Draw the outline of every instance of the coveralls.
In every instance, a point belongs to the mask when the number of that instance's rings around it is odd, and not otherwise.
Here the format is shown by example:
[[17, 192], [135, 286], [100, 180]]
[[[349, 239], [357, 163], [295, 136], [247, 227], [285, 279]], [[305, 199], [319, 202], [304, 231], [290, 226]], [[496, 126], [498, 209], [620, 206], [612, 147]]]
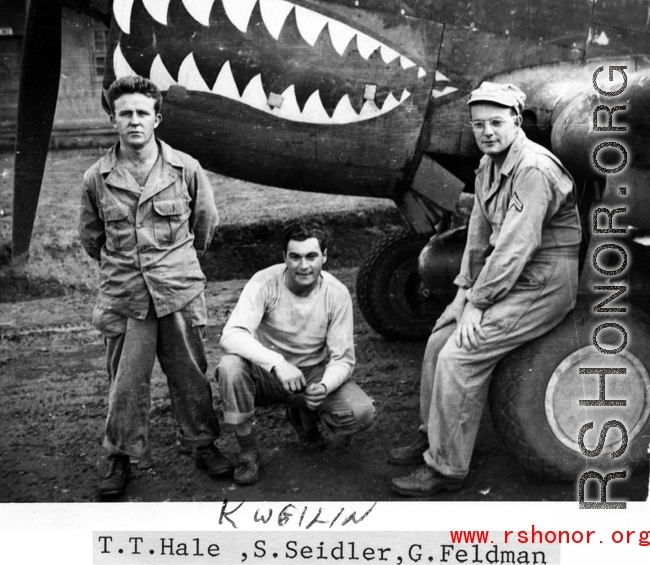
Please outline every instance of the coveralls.
[[307, 383], [323, 383], [328, 391], [327, 397], [317, 409], [323, 423], [334, 433], [341, 436], [353, 434], [369, 426], [374, 416], [375, 410], [371, 400], [361, 388], [350, 379], [355, 362], [353, 335], [353, 312], [350, 294], [346, 287], [329, 273], [322, 271], [319, 286], [306, 297], [295, 296], [284, 284], [285, 264], [278, 264], [256, 273], [246, 285], [224, 329], [220, 344], [226, 353], [221, 360], [217, 372], [220, 394], [224, 402], [224, 422], [237, 425], [252, 418], [255, 406], [287, 404], [306, 410], [304, 395], [286, 392], [278, 378], [270, 371], [284, 359], [301, 369]]
[[110, 386], [104, 444], [110, 454], [142, 457], [147, 451], [151, 376], [156, 354], [168, 381], [172, 407], [186, 444], [196, 446], [209, 445], [219, 434], [219, 423], [213, 409], [211, 387], [206, 376], [207, 362], [203, 344], [204, 327], [208, 320], [204, 294], [205, 280], [198, 259], [208, 247], [219, 221], [211, 185], [204, 171], [195, 159], [158, 140], [159, 155], [144, 185], [140, 186], [117, 159], [119, 143], [85, 173], [81, 201], [79, 231], [82, 243], [89, 255], [101, 264], [98, 301], [93, 313], [93, 326], [104, 333]]
[[494, 178], [494, 164], [487, 155], [482, 158], [476, 177], [475, 202], [468, 229], [468, 240], [455, 284], [466, 290], [466, 298], [484, 311], [481, 326], [487, 337], [478, 339], [478, 349], [457, 347], [453, 334], [457, 324], [450, 324], [433, 333], [428, 342], [423, 363], [421, 385], [421, 430], [428, 433], [429, 447], [424, 456], [426, 463], [442, 474], [454, 478], [464, 478], [468, 472], [470, 460], [494, 367], [509, 351], [547, 332], [559, 323], [575, 305], [578, 282], [578, 254], [581, 232], [573, 181], [569, 173], [553, 155], [541, 146], [527, 139], [523, 131], [519, 130], [503, 164], [498, 178]]

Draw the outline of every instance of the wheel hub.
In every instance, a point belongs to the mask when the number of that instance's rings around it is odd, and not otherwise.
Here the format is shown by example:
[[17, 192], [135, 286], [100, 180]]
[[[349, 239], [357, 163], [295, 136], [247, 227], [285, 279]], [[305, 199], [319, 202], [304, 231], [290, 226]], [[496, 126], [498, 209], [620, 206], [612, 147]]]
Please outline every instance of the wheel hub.
[[[557, 366], [548, 383], [545, 398], [545, 412], [550, 427], [560, 442], [575, 452], [581, 452], [578, 442], [580, 428], [593, 421], [593, 427], [584, 436], [584, 447], [589, 450], [596, 449], [603, 424], [610, 420], [617, 420], [626, 427], [629, 442], [641, 431], [650, 414], [650, 376], [641, 362], [634, 354], [624, 351], [607, 358], [595, 350], [593, 346], [586, 346], [570, 354]], [[599, 400], [600, 375], [596, 374], [579, 375], [579, 368], [593, 368], [604, 369], [613, 367], [626, 369], [626, 374], [614, 374], [608, 373], [605, 379], [605, 399], [610, 400], [626, 400], [626, 406], [579, 406], [579, 400]], [[618, 428], [614, 427], [608, 430], [602, 452], [609, 453], [620, 447], [622, 435]]]
[[389, 293], [389, 298], [395, 307], [408, 315], [415, 315], [419, 317], [425, 317], [429, 312], [430, 308], [427, 308], [427, 296], [421, 290], [422, 285], [417, 270], [417, 259], [411, 258], [398, 267], [390, 280], [388, 289]]

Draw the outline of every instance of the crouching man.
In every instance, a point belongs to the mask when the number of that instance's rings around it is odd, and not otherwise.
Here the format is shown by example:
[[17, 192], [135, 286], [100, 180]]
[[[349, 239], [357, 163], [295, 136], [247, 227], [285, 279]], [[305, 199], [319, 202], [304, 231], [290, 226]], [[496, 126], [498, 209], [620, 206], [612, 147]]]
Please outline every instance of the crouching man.
[[252, 484], [258, 481], [260, 461], [252, 419], [256, 406], [287, 405], [286, 417], [296, 431], [303, 448], [314, 451], [325, 450], [325, 443], [318, 426], [320, 421], [337, 436], [348, 436], [369, 427], [375, 412], [371, 399], [350, 379], [355, 362], [353, 338], [353, 313], [351, 297], [346, 287], [330, 274], [321, 270], [327, 259], [326, 235], [319, 225], [312, 223], [293, 223], [283, 229], [284, 262], [256, 273], [246, 285], [224, 329], [220, 344], [225, 353], [218, 366], [217, 373], [220, 394], [224, 404], [224, 423], [233, 425], [240, 452], [234, 471], [234, 481], [239, 484]]
[[515, 85], [486, 83], [471, 93], [469, 100], [471, 124], [477, 144], [484, 154], [477, 173], [475, 189], [475, 203], [468, 227], [468, 240], [455, 284], [459, 287], [456, 297], [439, 318], [427, 345], [422, 369], [420, 437], [411, 445], [396, 448], [390, 452], [389, 461], [395, 464], [424, 464], [412, 475], [393, 479], [392, 488], [401, 495], [418, 497], [460, 489], [467, 474], [492, 372], [499, 360], [516, 347], [547, 332], [559, 323], [575, 305], [578, 281], [578, 254], [581, 232], [573, 181], [570, 175], [558, 160], [544, 148], [528, 140], [521, 127], [525, 95]]

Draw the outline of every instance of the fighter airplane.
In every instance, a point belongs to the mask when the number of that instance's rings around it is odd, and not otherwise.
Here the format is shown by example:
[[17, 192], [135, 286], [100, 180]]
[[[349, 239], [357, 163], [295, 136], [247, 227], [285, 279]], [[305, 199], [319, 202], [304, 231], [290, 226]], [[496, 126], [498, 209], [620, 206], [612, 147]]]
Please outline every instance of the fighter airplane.
[[[387, 338], [418, 338], [426, 335], [448, 299], [465, 240], [465, 228], [450, 226], [450, 217], [462, 191], [471, 192], [478, 154], [469, 125], [466, 104], [469, 92], [484, 80], [515, 82], [528, 94], [523, 126], [529, 137], [553, 150], [576, 177], [587, 234], [591, 231], [592, 207], [620, 206], [621, 184], [627, 184], [625, 223], [635, 227], [619, 238], [635, 257], [643, 257], [642, 232], [650, 228], [650, 196], [641, 189], [649, 179], [650, 87], [650, 3], [644, 0], [146, 0], [30, 0], [25, 31], [16, 144], [13, 253], [15, 263], [27, 257], [56, 103], [60, 60], [61, 8], [87, 13], [110, 26], [110, 49], [104, 89], [116, 78], [136, 73], [153, 79], [165, 97], [159, 136], [198, 158], [206, 168], [225, 175], [281, 188], [393, 199], [410, 227], [380, 240], [360, 267], [356, 293], [362, 312], [372, 327]], [[614, 428], [606, 437], [604, 454], [586, 458], [577, 438], [582, 424], [592, 420], [597, 430], [613, 418], [611, 407], [578, 407], [587, 390], [597, 390], [598, 375], [577, 375], [578, 366], [611, 367], [625, 363], [626, 375], [613, 380], [607, 395], [629, 399], [624, 417], [628, 444], [622, 459], [634, 467], [643, 463], [650, 434], [650, 354], [642, 345], [648, 337], [646, 278], [636, 262], [624, 276], [599, 285], [627, 284], [626, 322], [635, 336], [616, 360], [589, 347], [596, 322], [588, 299], [549, 336], [500, 363], [490, 394], [492, 417], [505, 442], [529, 471], [551, 478], [574, 478], [581, 468], [611, 465], [605, 457], [626, 439]], [[605, 174], [592, 165], [596, 144], [610, 142], [597, 156], [611, 170], [620, 158], [615, 146], [622, 139], [627, 152], [621, 174]], [[586, 292], [594, 286], [593, 269], [584, 267], [581, 285]], [[606, 105], [618, 128], [602, 133], [608, 114], [593, 110]], [[594, 243], [584, 242], [583, 255], [589, 262]]]

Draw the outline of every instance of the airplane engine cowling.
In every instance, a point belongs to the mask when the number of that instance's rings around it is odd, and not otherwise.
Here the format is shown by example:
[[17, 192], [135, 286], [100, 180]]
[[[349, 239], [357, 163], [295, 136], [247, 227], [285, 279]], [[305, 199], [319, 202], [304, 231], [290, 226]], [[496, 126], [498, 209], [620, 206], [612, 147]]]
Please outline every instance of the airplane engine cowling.
[[[625, 82], [618, 81], [611, 88], [624, 89], [618, 96], [605, 96], [598, 93], [592, 85], [573, 95], [560, 112], [553, 116], [551, 142], [554, 153], [569, 166], [574, 174], [587, 177], [602, 174], [598, 168], [615, 169], [626, 159], [626, 165], [650, 167], [650, 155], [647, 150], [650, 146], [650, 70], [626, 76]], [[624, 160], [620, 149], [607, 154], [603, 147], [594, 158], [594, 149], [603, 143], [618, 143], [626, 149], [626, 155]], [[612, 114], [611, 125], [609, 119], [609, 110]]]
[[644, 189], [650, 182], [650, 69], [627, 75], [626, 80], [617, 82], [609, 91], [623, 90], [618, 96], [603, 96], [592, 87], [573, 96], [571, 100], [554, 119], [551, 140], [553, 151], [578, 178], [605, 177], [606, 189], [602, 199], [604, 203], [610, 200], [620, 202], [619, 188], [626, 187], [626, 211], [625, 222], [641, 229], [650, 229], [650, 218], [647, 213], [650, 206], [650, 193]]

